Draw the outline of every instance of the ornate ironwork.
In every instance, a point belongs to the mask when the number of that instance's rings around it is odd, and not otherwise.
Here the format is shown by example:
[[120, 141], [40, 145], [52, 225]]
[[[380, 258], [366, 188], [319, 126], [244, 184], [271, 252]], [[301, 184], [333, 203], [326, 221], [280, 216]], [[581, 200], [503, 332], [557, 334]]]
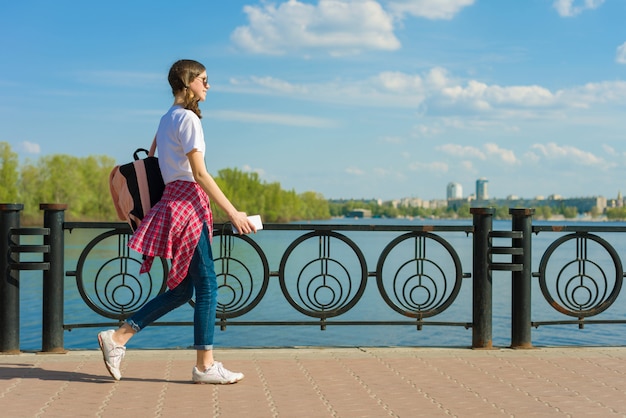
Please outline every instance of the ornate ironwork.
[[220, 231], [215, 231], [212, 246], [218, 285], [217, 318], [224, 319], [238, 317], [252, 310], [262, 299], [267, 289], [269, 282], [269, 265], [266, 257], [259, 245], [247, 236], [224, 234]]
[[445, 310], [456, 299], [461, 287], [463, 275], [460, 260], [457, 253], [450, 244], [439, 236], [425, 232], [414, 232], [399, 236], [388, 244], [383, 251], [379, 259], [376, 272], [377, 283], [380, 294], [388, 305], [397, 312], [405, 316], [419, 319], [434, 316]]
[[89, 242], [81, 253], [77, 263], [76, 280], [78, 290], [82, 298], [91, 309], [104, 317], [121, 320], [131, 315], [152, 298], [166, 289], [166, 279], [169, 268], [166, 260], [157, 258], [150, 272], [140, 275], [139, 272], [143, 259], [141, 255], [126, 247], [131, 234], [117, 230], [113, 230], [101, 234]]
[[287, 248], [280, 262], [279, 276], [280, 286], [285, 297], [294, 308], [305, 315], [322, 319], [339, 316], [352, 308], [358, 301], [364, 292], [368, 274], [364, 256], [356, 244], [344, 235], [330, 231], [314, 231], [298, 238]]
[[[623, 277], [622, 263], [615, 249], [607, 241], [593, 234], [581, 232], [563, 236], [553, 242], [548, 248], [542, 257], [539, 269], [539, 281], [541, 290], [545, 298], [553, 308], [562, 313], [573, 317], [582, 318], [596, 315], [604, 311], [612, 305], [618, 296], [622, 285]], [[599, 259], [595, 260], [588, 259], [591, 245], [595, 246], [593, 253]], [[612, 265], [613, 271], [605, 271], [603, 266]]]

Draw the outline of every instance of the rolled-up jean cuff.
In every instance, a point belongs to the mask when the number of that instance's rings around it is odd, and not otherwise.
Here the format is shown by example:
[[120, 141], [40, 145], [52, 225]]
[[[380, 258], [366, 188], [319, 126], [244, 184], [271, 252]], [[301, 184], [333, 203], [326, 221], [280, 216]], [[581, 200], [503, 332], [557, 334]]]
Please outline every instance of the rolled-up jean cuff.
[[123, 321], [128, 325], [136, 332], [137, 332], [141, 331], [141, 327], [139, 327], [133, 320], [129, 319]]
[[193, 349], [198, 350], [203, 350], [207, 351], [209, 350], [213, 350], [213, 345], [195, 345], [194, 344]]

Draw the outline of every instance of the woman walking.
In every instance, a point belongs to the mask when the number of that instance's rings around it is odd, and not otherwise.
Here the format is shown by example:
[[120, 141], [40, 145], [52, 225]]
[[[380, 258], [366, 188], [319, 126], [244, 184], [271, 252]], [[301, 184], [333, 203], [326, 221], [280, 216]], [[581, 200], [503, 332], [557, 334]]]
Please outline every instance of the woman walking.
[[206, 148], [198, 103], [205, 100], [210, 87], [205, 67], [201, 63], [191, 60], [180, 60], [173, 64], [169, 72], [168, 79], [174, 98], [174, 104], [161, 119], [156, 136], [159, 164], [166, 187], [161, 200], [151, 209], [129, 241], [129, 247], [146, 256], [140, 273], [148, 271], [155, 256], [171, 259], [171, 267], [167, 280], [168, 290], [154, 298], [124, 322], [118, 329], [103, 331], [98, 334], [98, 339], [106, 367], [115, 380], [121, 380], [120, 364], [125, 354], [125, 345], [136, 333], [167, 313], [189, 301], [195, 292], [194, 331], [194, 348], [197, 354], [191, 380], [196, 383], [227, 384], [234, 383], [244, 378], [243, 374], [229, 371], [213, 358], [213, 344], [217, 299], [217, 283], [210, 243], [213, 227], [210, 200], [223, 209], [236, 229], [241, 233], [256, 232], [256, 228], [247, 218], [246, 214], [237, 210], [224, 194], [206, 169], [204, 158]]

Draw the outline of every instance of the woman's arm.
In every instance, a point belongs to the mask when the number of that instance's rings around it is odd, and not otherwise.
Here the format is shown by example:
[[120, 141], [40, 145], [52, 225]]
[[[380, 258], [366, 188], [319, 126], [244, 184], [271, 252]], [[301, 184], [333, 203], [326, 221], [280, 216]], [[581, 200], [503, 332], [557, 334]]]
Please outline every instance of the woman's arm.
[[202, 153], [194, 150], [186, 155], [190, 163], [193, 175], [195, 180], [209, 196], [211, 200], [217, 204], [225, 212], [235, 228], [241, 233], [246, 234], [252, 232], [256, 232], [256, 227], [249, 221], [245, 212], [238, 211], [224, 194], [207, 170]]

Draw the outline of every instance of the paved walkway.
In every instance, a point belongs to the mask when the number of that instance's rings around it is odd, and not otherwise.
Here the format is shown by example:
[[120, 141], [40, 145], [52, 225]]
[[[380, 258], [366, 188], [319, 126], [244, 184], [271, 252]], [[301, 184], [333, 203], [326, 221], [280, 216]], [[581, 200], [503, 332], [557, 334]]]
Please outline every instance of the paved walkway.
[[189, 382], [196, 352], [185, 350], [128, 350], [122, 366], [123, 379], [117, 383], [107, 374], [99, 351], [73, 351], [66, 354], [38, 354], [0, 355], [0, 416], [5, 417], [246, 417], [420, 417], [457, 416], [461, 417], [526, 416], [626, 416], [626, 347], [614, 348], [548, 348], [525, 350], [496, 349], [485, 350], [431, 348], [311, 348], [220, 350], [215, 355], [229, 368], [246, 373], [243, 382], [228, 386], [194, 385]]

